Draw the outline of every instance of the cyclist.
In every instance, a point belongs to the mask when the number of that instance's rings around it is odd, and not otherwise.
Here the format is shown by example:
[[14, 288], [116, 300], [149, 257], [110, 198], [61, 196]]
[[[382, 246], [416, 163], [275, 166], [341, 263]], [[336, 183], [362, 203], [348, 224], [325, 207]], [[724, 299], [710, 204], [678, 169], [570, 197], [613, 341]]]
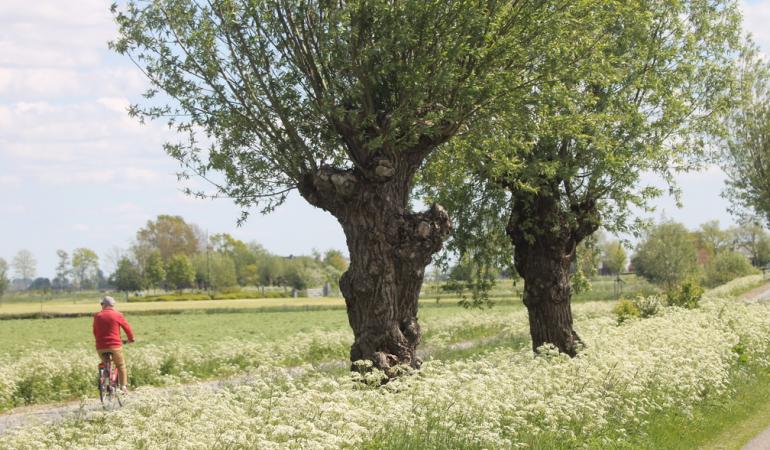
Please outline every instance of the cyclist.
[[107, 362], [106, 352], [112, 353], [113, 362], [118, 369], [118, 374], [121, 390], [125, 393], [127, 390], [127, 371], [122, 346], [125, 341], [121, 340], [120, 329], [122, 327], [127, 337], [127, 342], [134, 342], [134, 335], [130, 326], [122, 314], [114, 309], [115, 305], [115, 299], [109, 296], [104, 296], [101, 301], [102, 310], [94, 316], [93, 327], [93, 333], [95, 338], [97, 351], [103, 363]]

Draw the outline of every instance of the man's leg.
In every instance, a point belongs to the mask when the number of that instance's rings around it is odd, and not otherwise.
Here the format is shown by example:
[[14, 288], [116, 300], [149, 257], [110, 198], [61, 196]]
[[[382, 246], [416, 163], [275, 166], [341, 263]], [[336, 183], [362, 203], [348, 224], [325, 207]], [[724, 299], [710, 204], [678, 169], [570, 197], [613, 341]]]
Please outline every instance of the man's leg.
[[127, 384], [127, 370], [123, 350], [122, 348], [118, 348], [113, 350], [113, 361], [118, 370], [119, 383], [121, 388], [126, 388]]

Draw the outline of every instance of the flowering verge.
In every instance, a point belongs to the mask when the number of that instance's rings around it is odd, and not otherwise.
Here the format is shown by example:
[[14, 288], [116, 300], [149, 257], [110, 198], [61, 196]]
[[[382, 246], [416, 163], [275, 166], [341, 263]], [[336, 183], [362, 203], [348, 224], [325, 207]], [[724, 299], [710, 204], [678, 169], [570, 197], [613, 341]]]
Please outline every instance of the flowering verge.
[[[447, 447], [517, 448], [554, 435], [576, 447], [601, 438], [603, 446], [623, 446], [627, 431], [640, 427], [656, 413], [674, 408], [687, 412], [704, 399], [715, 398], [730, 391], [731, 372], [742, 363], [769, 364], [770, 308], [764, 304], [747, 305], [709, 296], [697, 310], [666, 308], [653, 318], [629, 321], [619, 326], [606, 309], [601, 316], [577, 306], [579, 332], [589, 346], [576, 358], [571, 359], [550, 350], [534, 357], [531, 351], [502, 348], [470, 358], [451, 362], [427, 361], [420, 371], [382, 386], [354, 381], [351, 376], [306, 371], [298, 376], [287, 369], [265, 365], [254, 370], [249, 381], [222, 389], [201, 386], [169, 390], [162, 395], [140, 389], [132, 396], [130, 404], [117, 412], [70, 418], [55, 427], [28, 427], [0, 435], [0, 448], [172, 448], [195, 449], [224, 448], [325, 448], [396, 447], [405, 434], [418, 444], [434, 442], [430, 436], [445, 435]], [[610, 426], [617, 427], [611, 435], [602, 433]]]
[[[204, 346], [180, 342], [168, 342], [160, 345], [140, 344], [130, 346], [126, 349], [129, 367], [129, 382], [131, 386], [165, 386], [202, 380], [223, 378], [241, 375], [260, 367], [291, 367], [309, 363], [347, 360], [352, 336], [351, 332], [347, 328], [339, 330], [296, 334], [277, 341], [266, 341], [259, 337], [248, 339], [225, 339], [215, 340]], [[51, 350], [39, 345], [31, 345], [23, 356], [0, 354], [0, 412], [17, 406], [67, 400], [96, 395], [95, 382], [97, 358], [94, 349], [84, 346], [64, 351]], [[457, 315], [435, 319], [425, 324], [425, 348], [442, 348], [463, 340], [487, 336], [497, 336], [503, 339], [513, 334], [526, 334], [524, 311], [520, 308], [502, 313], [486, 311], [459, 311]], [[603, 305], [596, 305], [593, 309], [601, 309]]]

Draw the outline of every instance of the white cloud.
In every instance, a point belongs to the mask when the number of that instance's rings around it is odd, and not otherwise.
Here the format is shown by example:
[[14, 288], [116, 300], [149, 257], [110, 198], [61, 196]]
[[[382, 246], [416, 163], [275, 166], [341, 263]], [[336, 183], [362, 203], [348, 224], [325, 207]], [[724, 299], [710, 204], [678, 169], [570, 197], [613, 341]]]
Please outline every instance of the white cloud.
[[111, 111], [123, 114], [125, 114], [130, 104], [129, 100], [123, 97], [101, 97], [96, 100], [96, 102]]
[[102, 96], [106, 98], [123, 96], [128, 93], [139, 94], [145, 90], [148, 84], [142, 74], [136, 69], [132, 67], [106, 67], [87, 69], [34, 67], [30, 68], [4, 67], [0, 63], [0, 96], [6, 102], [31, 101], [43, 99], [49, 101], [59, 99], [66, 100], [76, 97], [85, 97]]
[[89, 225], [78, 223], [80, 224], [75, 224], [72, 226], [72, 230], [78, 232], [84, 233], [90, 231], [91, 227]]
[[0, 175], [0, 187], [17, 187], [21, 185], [21, 177], [14, 175]]
[[129, 100], [121, 97], [100, 97], [93, 100], [64, 104], [57, 104], [46, 102], [21, 102], [8, 105], [0, 105], [0, 155], [10, 161], [8, 169], [21, 176], [33, 178], [38, 181], [49, 184], [118, 183], [123, 185], [155, 183], [164, 178], [169, 178], [175, 165], [161, 148], [163, 142], [169, 137], [168, 132], [161, 124], [155, 123], [142, 126], [124, 112]]
[[106, 213], [119, 215], [142, 216], [148, 215], [147, 214], [144, 209], [138, 205], [132, 202], [124, 202], [117, 205], [111, 206], [106, 208], [105, 211]]
[[6, 216], [17, 216], [25, 213], [27, 210], [25, 206], [17, 203], [4, 204], [0, 203], [0, 214]]
[[115, 36], [116, 31], [109, 12], [109, 5], [102, 0], [80, 0], [73, 2], [63, 2], [59, 0], [3, 0], [0, 4], [0, 66], [23, 67], [78, 67], [98, 65], [109, 40]]

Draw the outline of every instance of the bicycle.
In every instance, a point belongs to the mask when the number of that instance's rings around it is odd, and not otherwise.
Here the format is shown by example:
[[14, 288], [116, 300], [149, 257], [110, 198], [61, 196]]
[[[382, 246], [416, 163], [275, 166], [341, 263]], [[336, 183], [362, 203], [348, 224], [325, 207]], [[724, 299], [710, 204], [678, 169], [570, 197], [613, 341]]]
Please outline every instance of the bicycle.
[[[118, 369], [113, 363], [111, 352], [104, 352], [106, 362], [102, 361], [99, 365], [99, 372], [97, 385], [99, 390], [100, 400], [104, 409], [109, 410], [115, 408], [115, 403], [117, 402], [118, 407], [122, 407], [123, 403], [122, 392], [119, 385]], [[128, 343], [125, 339], [122, 344]]]

